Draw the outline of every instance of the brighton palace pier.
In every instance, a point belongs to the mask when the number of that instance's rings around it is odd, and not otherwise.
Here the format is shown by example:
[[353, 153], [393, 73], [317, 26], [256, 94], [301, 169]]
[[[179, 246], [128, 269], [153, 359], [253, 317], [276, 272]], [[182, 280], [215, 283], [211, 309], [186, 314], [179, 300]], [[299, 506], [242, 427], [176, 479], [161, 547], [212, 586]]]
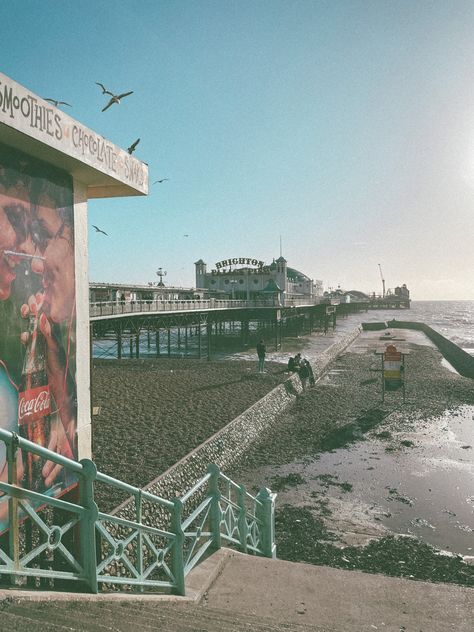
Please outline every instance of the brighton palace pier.
[[133, 284], [90, 283], [90, 309], [92, 337], [97, 341], [108, 339], [107, 348], [110, 352], [112, 339], [115, 357], [138, 357], [143, 354], [159, 357], [163, 355], [185, 357], [193, 356], [210, 358], [218, 347], [231, 339], [242, 348], [254, 345], [257, 337], [262, 336], [277, 349], [281, 347], [282, 336], [310, 334], [314, 330], [327, 331], [329, 327], [335, 327], [337, 317], [350, 313], [375, 308], [409, 308], [409, 298], [401, 295], [408, 292], [404, 286], [382, 297], [353, 290], [348, 292], [340, 290], [323, 292], [322, 283], [287, 265], [286, 259], [282, 256], [268, 264], [256, 258], [244, 257], [229, 258], [216, 262], [209, 271], [202, 258], [195, 263], [195, 288], [167, 287], [160, 276], [160, 281], [141, 285]]

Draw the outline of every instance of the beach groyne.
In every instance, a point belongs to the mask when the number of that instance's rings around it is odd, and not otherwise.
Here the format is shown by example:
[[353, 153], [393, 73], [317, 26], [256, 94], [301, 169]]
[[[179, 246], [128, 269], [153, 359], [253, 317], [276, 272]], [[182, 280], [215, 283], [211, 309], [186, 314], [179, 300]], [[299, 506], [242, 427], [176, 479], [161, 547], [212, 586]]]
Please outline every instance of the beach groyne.
[[[145, 487], [147, 491], [164, 498], [180, 497], [202, 477], [210, 463], [215, 463], [224, 472], [239, 460], [248, 448], [276, 422], [279, 416], [296, 398], [302, 391], [301, 380], [297, 374], [293, 374], [283, 383], [279, 385], [187, 455]], [[316, 379], [323, 374], [327, 366], [351, 344], [360, 333], [360, 327], [357, 327], [327, 349], [314, 364], [313, 371]], [[134, 519], [135, 511], [134, 500], [131, 498], [120, 505], [113, 513], [125, 518]]]

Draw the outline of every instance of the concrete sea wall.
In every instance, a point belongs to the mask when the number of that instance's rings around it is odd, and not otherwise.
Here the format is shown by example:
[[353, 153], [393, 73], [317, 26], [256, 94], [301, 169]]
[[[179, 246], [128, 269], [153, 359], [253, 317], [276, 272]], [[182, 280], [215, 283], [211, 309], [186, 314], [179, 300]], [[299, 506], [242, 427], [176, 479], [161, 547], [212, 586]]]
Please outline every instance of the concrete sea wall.
[[[163, 498], [181, 497], [187, 491], [204, 475], [209, 464], [215, 462], [223, 472], [237, 461], [253, 442], [275, 423], [280, 413], [291, 404], [303, 389], [298, 374], [293, 374], [286, 381], [275, 388], [264, 397], [187, 455], [177, 463], [145, 487], [147, 491]], [[313, 371], [316, 379], [323, 374], [328, 364], [347, 348], [360, 333], [359, 326], [335, 343], [319, 356], [318, 360], [313, 365]], [[114, 514], [131, 519], [135, 519], [135, 504], [132, 498], [115, 509]]]
[[387, 327], [405, 329], [412, 329], [422, 331], [437, 347], [447, 361], [457, 370], [459, 374], [465, 377], [474, 378], [474, 357], [466, 352], [454, 343], [446, 338], [438, 332], [422, 322], [406, 321], [400, 321], [394, 320], [387, 323]]

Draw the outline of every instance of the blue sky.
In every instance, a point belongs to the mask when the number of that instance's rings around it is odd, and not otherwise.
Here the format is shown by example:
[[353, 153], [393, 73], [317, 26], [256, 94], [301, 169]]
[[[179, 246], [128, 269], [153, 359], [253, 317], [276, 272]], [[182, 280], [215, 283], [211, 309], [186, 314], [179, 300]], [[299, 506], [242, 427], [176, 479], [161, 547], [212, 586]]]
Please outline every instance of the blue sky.
[[[149, 164], [151, 182], [165, 176], [170, 180], [150, 187], [150, 197], [90, 201], [89, 224], [97, 224], [111, 236], [89, 233], [91, 281], [144, 282], [155, 280], [158, 266], [168, 271], [167, 283], [194, 285], [194, 261], [202, 257], [210, 266], [224, 258], [250, 256], [269, 262], [279, 256], [279, 235], [289, 264], [332, 288], [340, 284], [344, 289], [382, 290], [377, 263], [381, 263], [388, 288], [406, 282], [415, 299], [474, 299], [474, 2], [351, 1], [203, 1], [3, 0], [0, 5], [2, 54], [1, 71], [39, 95], [69, 101], [67, 113], [124, 148], [140, 137], [136, 156]], [[104, 102], [96, 80], [117, 92], [133, 90], [134, 94], [102, 114]]]

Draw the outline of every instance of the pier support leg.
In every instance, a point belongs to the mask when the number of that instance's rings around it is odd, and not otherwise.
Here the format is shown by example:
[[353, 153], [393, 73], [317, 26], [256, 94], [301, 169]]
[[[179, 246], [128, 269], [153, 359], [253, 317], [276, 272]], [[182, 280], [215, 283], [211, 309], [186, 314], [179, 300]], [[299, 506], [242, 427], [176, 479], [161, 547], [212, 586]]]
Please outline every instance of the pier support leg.
[[168, 327], [167, 334], [168, 334], [167, 343], [167, 353], [169, 359], [171, 355], [171, 332], [170, 327]]
[[155, 333], [155, 339], [156, 353], [156, 357], [160, 357], [160, 332], [158, 328]]
[[117, 324], [117, 359], [120, 360], [122, 359], [122, 331], [121, 324]]
[[212, 323], [207, 322], [207, 328], [206, 326], [207, 332], [207, 360], [209, 361], [211, 358], [211, 343], [212, 327]]

